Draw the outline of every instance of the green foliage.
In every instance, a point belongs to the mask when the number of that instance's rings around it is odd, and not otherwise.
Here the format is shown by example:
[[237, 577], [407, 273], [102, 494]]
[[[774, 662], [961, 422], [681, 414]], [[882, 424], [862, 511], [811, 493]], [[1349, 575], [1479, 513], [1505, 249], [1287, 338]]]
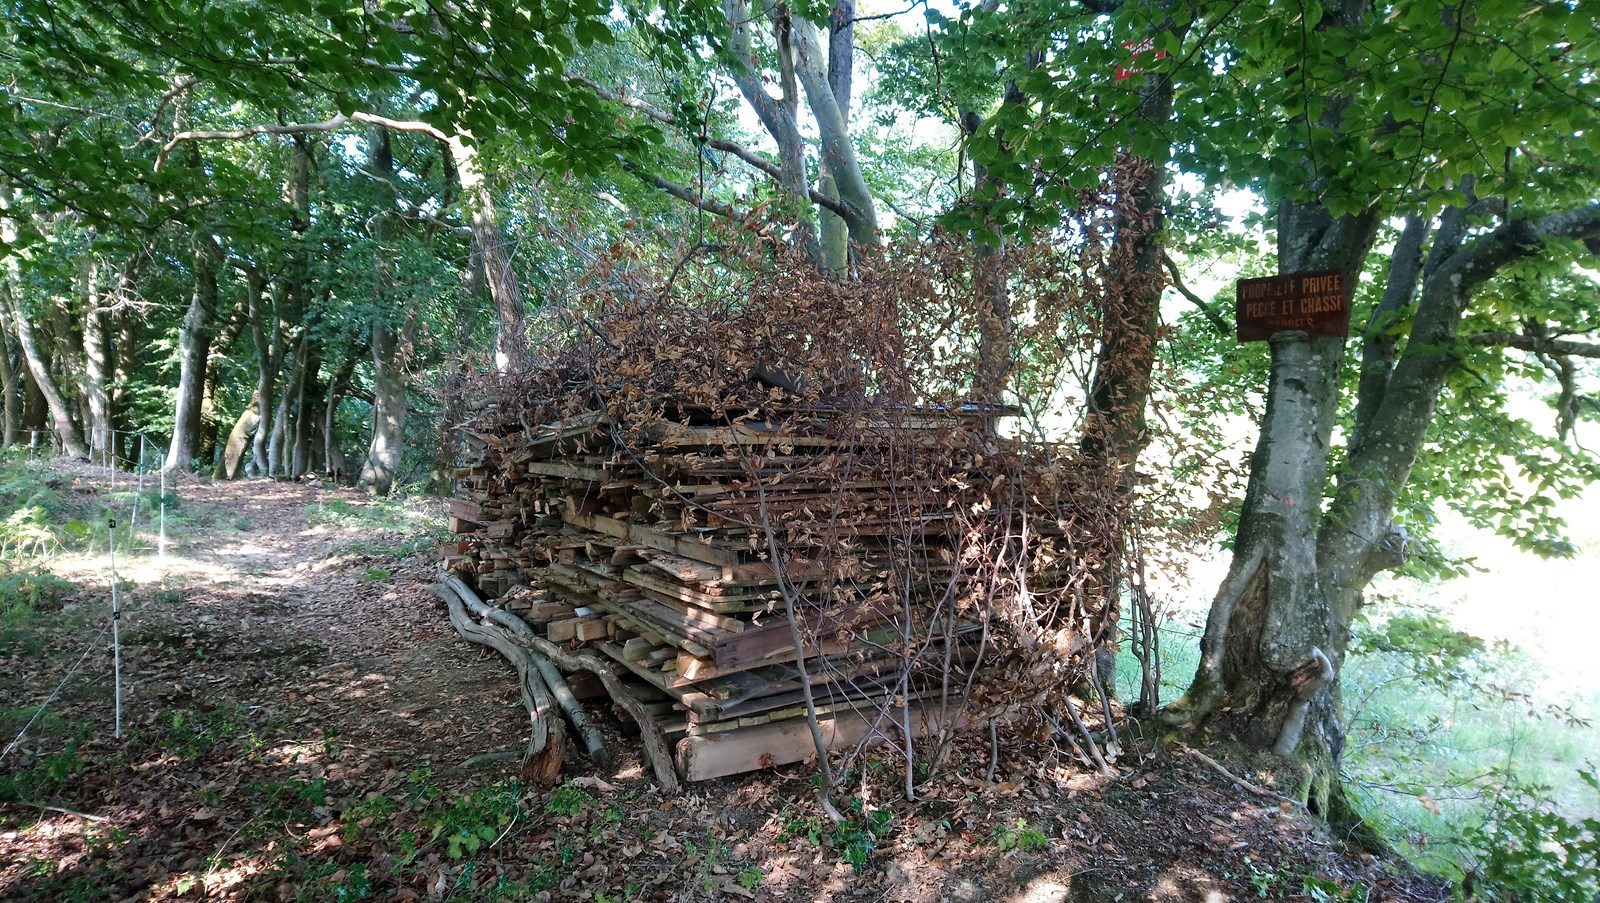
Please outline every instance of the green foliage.
[[475, 854], [486, 844], [494, 842], [521, 814], [521, 786], [516, 782], [500, 783], [450, 800], [441, 812], [424, 820], [430, 831], [429, 843], [444, 841], [446, 857], [453, 859]]
[[[1497, 794], [1485, 820], [1464, 830], [1461, 840], [1470, 849], [1474, 862], [1469, 874], [1474, 897], [1517, 903], [1541, 903], [1545, 901], [1586, 901], [1600, 897], [1600, 818], [1572, 819], [1552, 811], [1550, 800], [1539, 789], [1512, 784]], [[1578, 771], [1583, 784], [1600, 796], [1600, 782], [1592, 768]]]
[[1456, 629], [1444, 618], [1434, 613], [1400, 612], [1377, 625], [1363, 622], [1354, 633], [1349, 650], [1352, 655], [1370, 656], [1383, 655], [1399, 661], [1401, 670], [1411, 678], [1422, 680], [1438, 689], [1449, 689], [1469, 680], [1468, 667], [1486, 648], [1484, 641]]
[[574, 817], [580, 814], [586, 806], [594, 802], [594, 798], [586, 792], [569, 781], [552, 790], [546, 800], [544, 806], [545, 811], [552, 815]]
[[1333, 881], [1307, 875], [1302, 882], [1302, 892], [1311, 899], [1312, 903], [1367, 903], [1369, 897], [1367, 889], [1364, 885], [1355, 885], [1348, 887], [1343, 887]]
[[163, 718], [166, 730], [159, 736], [158, 744], [185, 761], [197, 761], [214, 748], [238, 736], [243, 727], [243, 710], [230, 706], [222, 706], [197, 712], [171, 711]]

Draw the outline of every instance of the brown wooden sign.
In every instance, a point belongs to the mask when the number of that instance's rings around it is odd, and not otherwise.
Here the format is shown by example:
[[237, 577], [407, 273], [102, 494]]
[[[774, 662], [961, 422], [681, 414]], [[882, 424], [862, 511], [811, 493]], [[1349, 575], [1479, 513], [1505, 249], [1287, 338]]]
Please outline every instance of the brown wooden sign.
[[1276, 332], [1299, 331], [1320, 337], [1347, 337], [1350, 315], [1350, 292], [1343, 274], [1338, 271], [1317, 271], [1241, 280], [1236, 284], [1236, 317], [1238, 342], [1267, 340]]

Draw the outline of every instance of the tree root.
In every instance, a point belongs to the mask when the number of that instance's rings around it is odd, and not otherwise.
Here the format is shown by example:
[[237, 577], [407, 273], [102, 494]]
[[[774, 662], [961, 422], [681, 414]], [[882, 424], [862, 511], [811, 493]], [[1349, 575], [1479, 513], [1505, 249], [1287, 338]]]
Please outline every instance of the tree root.
[[1213, 758], [1197, 750], [1179, 744], [1177, 748], [1206, 765], [1234, 784], [1257, 795], [1291, 805], [1304, 810], [1306, 805], [1296, 800], [1255, 784], [1232, 773]]

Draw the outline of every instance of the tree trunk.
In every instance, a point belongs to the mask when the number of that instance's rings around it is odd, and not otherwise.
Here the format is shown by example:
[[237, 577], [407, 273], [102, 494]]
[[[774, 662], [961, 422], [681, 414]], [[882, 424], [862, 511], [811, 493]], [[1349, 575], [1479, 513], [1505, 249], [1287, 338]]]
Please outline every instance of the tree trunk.
[[849, 131], [847, 106], [842, 107], [836, 98], [829, 76], [827, 57], [822, 47], [816, 26], [802, 17], [791, 15], [787, 19], [789, 36], [793, 49], [795, 69], [818, 127], [821, 140], [822, 161], [833, 177], [840, 201], [852, 214], [848, 224], [850, 240], [864, 247], [876, 247], [879, 241], [875, 205], [858, 163]]
[[[1332, 432], [1337, 414], [1343, 338], [1313, 338], [1299, 332], [1285, 332], [1271, 338], [1271, 362], [1266, 407], [1251, 470], [1229, 573], [1214, 599], [1201, 645], [1201, 660], [1191, 689], [1163, 713], [1168, 723], [1207, 730], [1286, 757], [1299, 752], [1310, 766], [1299, 794], [1316, 813], [1326, 815], [1337, 789], [1337, 767], [1344, 746], [1335, 679], [1343, 660], [1349, 624], [1339, 622], [1322, 579], [1317, 550]], [[1279, 272], [1335, 269], [1353, 286], [1377, 231], [1377, 211], [1334, 219], [1318, 206], [1285, 204], [1279, 207]]]
[[310, 339], [307, 330], [302, 330], [294, 342], [289, 375], [282, 387], [272, 422], [268, 450], [268, 471], [270, 476], [297, 476], [292, 471], [295, 440], [295, 430], [294, 421], [305, 379], [308, 349]]
[[381, 313], [374, 324], [372, 350], [375, 370], [373, 385], [373, 424], [370, 447], [357, 486], [379, 495], [386, 495], [391, 491], [404, 446], [406, 415], [407, 381], [400, 352], [401, 337], [394, 328], [385, 322]]
[[91, 257], [86, 265], [85, 282], [85, 307], [82, 330], [84, 363], [82, 390], [89, 416], [87, 422], [91, 456], [98, 460], [107, 454], [112, 446], [111, 402], [108, 387], [111, 364], [111, 348], [105, 310], [106, 305], [101, 277], [101, 262]]
[[0, 308], [4, 308], [4, 314], [17, 338], [32, 382], [46, 405], [55, 435], [65, 453], [74, 457], [88, 459], [90, 453], [74, 421], [71, 410], [59, 389], [38, 344], [31, 324], [19, 309], [8, 286], [0, 286]]
[[244, 456], [249, 447], [249, 438], [256, 429], [260, 421], [260, 394], [255, 393], [236, 421], [229, 433], [221, 453], [218, 457], [212, 478], [233, 480], [238, 479], [242, 473]]
[[298, 372], [294, 394], [294, 417], [290, 476], [298, 478], [311, 470], [312, 437], [321, 418], [314, 416], [314, 401], [317, 373], [321, 367], [321, 350], [319, 344], [308, 339], [304, 366], [297, 367]]
[[224, 258], [221, 247], [212, 236], [203, 232], [195, 237], [195, 280], [193, 292], [179, 335], [180, 377], [174, 405], [174, 418], [172, 436], [164, 471], [174, 473], [190, 469], [198, 452], [201, 426], [201, 409], [206, 367], [209, 356], [211, 338], [208, 329], [207, 318], [217, 309], [219, 277]]
[[[248, 472], [256, 476], [270, 476], [270, 436], [273, 426], [271, 414], [274, 409], [274, 392], [277, 375], [282, 365], [282, 348], [283, 340], [281, 324], [276, 312], [276, 300], [269, 304], [264, 296], [258, 296], [259, 307], [251, 311], [251, 330], [253, 343], [257, 352], [258, 370], [255, 394], [261, 414], [252, 437], [251, 459]], [[267, 318], [272, 319], [270, 324], [263, 321]]]
[[337, 410], [345, 390], [353, 374], [356, 359], [352, 356], [330, 380], [325, 404], [323, 410], [323, 432], [325, 469], [330, 483], [344, 486], [349, 481], [348, 464], [338, 441], [337, 430]]
[[511, 260], [504, 230], [496, 216], [493, 195], [481, 169], [476, 151], [460, 137], [451, 137], [449, 147], [460, 185], [471, 211], [473, 265], [480, 273], [497, 315], [494, 361], [497, 372], [508, 372], [524, 367], [528, 356], [525, 303]]
[[198, 455], [202, 461], [220, 460], [217, 447], [220, 428], [219, 416], [216, 410], [216, 395], [221, 377], [221, 369], [224, 358], [232, 349], [246, 323], [247, 309], [236, 307], [230, 314], [212, 344], [213, 353], [208, 355], [205, 371], [200, 412], [200, 434], [198, 444]]
[[[760, 60], [754, 48], [754, 23], [760, 20], [749, 0], [723, 0], [723, 9], [730, 27], [729, 49], [736, 61], [731, 75], [748, 103], [778, 146], [780, 173], [779, 189], [797, 211], [796, 242], [820, 263], [821, 250], [816, 241], [816, 228], [809, 215], [811, 207], [805, 161], [804, 143], [797, 124], [798, 92], [789, 43], [780, 36], [778, 43], [781, 82], [785, 93], [781, 99], [773, 97], [763, 85]], [[773, 17], [774, 26], [782, 31], [781, 17]]]
[[[831, 92], [845, 122], [849, 121], [852, 103], [855, 4], [854, 0], [840, 0], [831, 9], [829, 15], [829, 38], [827, 50], [827, 74]], [[831, 211], [818, 208], [823, 265], [836, 275], [849, 271], [849, 226], [844, 219]], [[819, 192], [831, 199], [839, 201], [838, 180], [831, 166], [825, 160], [819, 168]]]
[[9, 446], [17, 444], [20, 438], [23, 402], [22, 381], [19, 377], [20, 358], [13, 360], [12, 340], [3, 310], [0, 310], [0, 392], [3, 396], [3, 417], [0, 421], [0, 445]]
[[[374, 367], [373, 394], [374, 398], [371, 442], [357, 485], [380, 496], [391, 492], [403, 452], [407, 411], [407, 358], [417, 320], [417, 302], [413, 301], [398, 323], [391, 308], [394, 280], [390, 259], [381, 253], [378, 257], [373, 310], [372, 347]], [[387, 177], [395, 171], [388, 130], [380, 128], [375, 132], [371, 146], [370, 167], [381, 177]], [[379, 243], [393, 240], [400, 226], [391, 210], [378, 214], [374, 231]]]

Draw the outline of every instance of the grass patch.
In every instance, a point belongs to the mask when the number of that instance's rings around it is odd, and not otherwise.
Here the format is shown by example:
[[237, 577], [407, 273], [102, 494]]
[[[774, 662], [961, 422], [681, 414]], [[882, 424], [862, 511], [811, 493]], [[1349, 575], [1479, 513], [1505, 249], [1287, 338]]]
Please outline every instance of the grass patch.
[[[432, 547], [447, 538], [448, 531], [436, 500], [420, 499], [394, 499], [354, 500], [332, 497], [306, 507], [305, 513], [311, 523], [360, 533], [363, 538], [344, 543], [337, 547], [336, 554], [369, 556], [385, 558], [402, 558]], [[368, 580], [384, 579], [369, 572]]]

